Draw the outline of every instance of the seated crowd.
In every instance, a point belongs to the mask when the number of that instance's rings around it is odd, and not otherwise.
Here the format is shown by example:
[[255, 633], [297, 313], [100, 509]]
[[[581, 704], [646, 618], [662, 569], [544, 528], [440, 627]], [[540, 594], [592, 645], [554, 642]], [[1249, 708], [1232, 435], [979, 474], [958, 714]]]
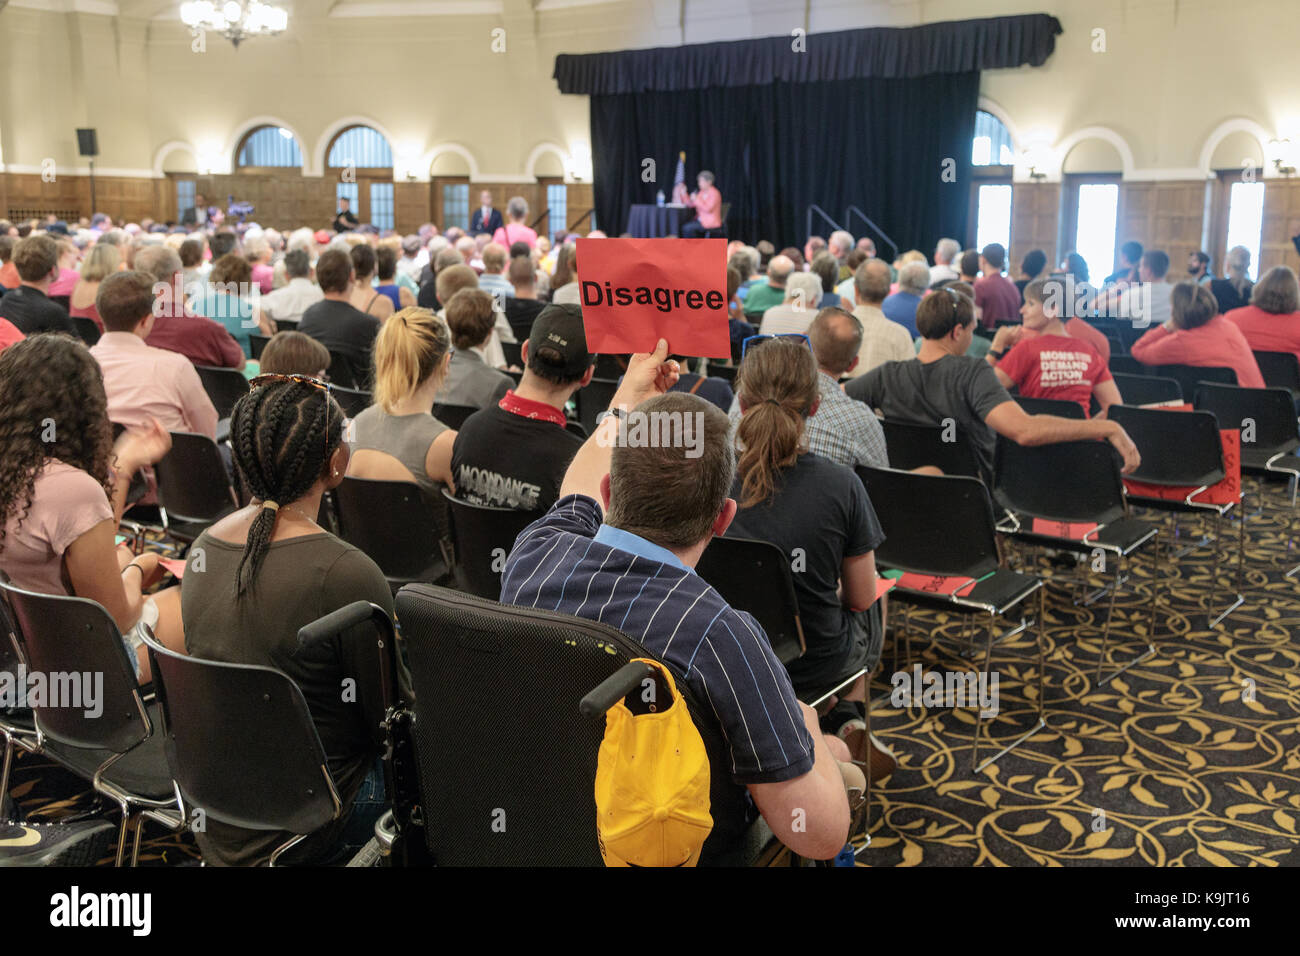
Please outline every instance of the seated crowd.
[[[298, 629], [358, 599], [393, 613], [393, 593], [375, 558], [332, 533], [330, 494], [348, 478], [411, 482], [432, 509], [448, 494], [474, 505], [528, 512], [532, 521], [505, 560], [500, 600], [615, 625], [663, 660], [713, 709], [730, 750], [730, 779], [783, 843], [806, 857], [833, 858], [849, 839], [852, 794], [893, 769], [893, 755], [866, 731], [865, 702], [884, 641], [889, 605], [877, 592], [881, 522], [855, 467], [890, 467], [881, 420], [956, 427], [991, 486], [997, 435], [1026, 446], [1089, 439], [1110, 442], [1130, 473], [1143, 453], [1107, 412], [1124, 398], [1108, 368], [1112, 346], [1103, 321], [1118, 314], [1145, 331], [1130, 347], [1139, 363], [1231, 367], [1242, 387], [1264, 386], [1252, 350], [1300, 353], [1300, 287], [1292, 270], [1278, 265], [1252, 284], [1245, 249], [1230, 250], [1221, 279], [1194, 253], [1185, 280], [1168, 282], [1169, 255], [1126, 242], [1118, 271], [1094, 288], [1083, 258], [1072, 252], [1050, 273], [1046, 254], [1030, 251], [1013, 280], [1002, 245], [964, 252], [952, 238], [889, 263], [844, 231], [797, 248], [730, 243], [726, 278], [732, 355], [721, 372], [660, 342], [654, 354], [597, 357], [589, 351], [579, 301], [575, 236], [541, 237], [526, 225], [527, 204], [516, 196], [503, 216], [475, 213], [479, 233], [425, 226], [412, 236], [382, 235], [340, 212], [335, 232], [115, 225], [101, 214], [74, 229], [59, 221], [0, 227], [0, 569], [18, 588], [94, 599], [115, 621], [143, 684], [151, 680], [144, 630], [170, 649], [205, 659], [274, 666], [298, 683], [307, 699], [346, 813], [293, 851], [296, 862], [342, 862], [367, 839], [386, 798], [372, 728], [383, 716], [340, 698], [336, 689], [366, 665], [344, 641], [301, 652]], [[205, 572], [170, 582], [156, 552], [115, 544], [122, 519], [159, 502], [154, 468], [181, 432], [219, 442], [242, 503], [199, 534]], [[715, 535], [767, 541], [805, 562], [793, 585], [808, 650], [783, 666], [754, 617], [728, 603], [693, 570]], [[288, 835], [210, 824], [196, 838], [208, 863], [260, 864]], [[694, 415], [701, 428], [699, 448], [639, 447], [617, 440], [629, 414]], [[249, 389], [222, 422], [200, 375], [213, 367], [249, 377]], [[1079, 405], [1083, 415], [1028, 414], [1010, 392]], [[610, 411], [588, 435], [575, 406], [594, 393]], [[832, 695], [820, 713], [804, 703]], [[807, 827], [789, 823], [802, 807]]]

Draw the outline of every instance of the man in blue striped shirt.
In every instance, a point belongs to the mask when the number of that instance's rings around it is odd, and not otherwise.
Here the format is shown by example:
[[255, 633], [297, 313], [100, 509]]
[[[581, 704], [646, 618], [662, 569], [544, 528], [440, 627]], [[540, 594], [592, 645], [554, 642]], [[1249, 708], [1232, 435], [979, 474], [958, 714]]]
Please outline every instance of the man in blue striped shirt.
[[736, 468], [726, 415], [698, 397], [669, 391], [679, 375], [676, 362], [667, 362], [668, 344], [661, 340], [655, 354], [634, 355], [607, 416], [578, 452], [565, 475], [558, 503], [519, 536], [505, 566], [501, 602], [572, 614], [619, 628], [669, 664], [714, 714], [729, 744], [732, 781], [746, 788], [774, 834], [793, 851], [809, 858], [830, 859], [846, 844], [850, 819], [844, 780], [837, 760], [850, 760], [842, 741], [822, 736], [815, 711], [800, 703], [762, 628], [750, 615], [733, 609], [693, 569], [712, 536], [724, 533], [737, 508], [728, 496]]

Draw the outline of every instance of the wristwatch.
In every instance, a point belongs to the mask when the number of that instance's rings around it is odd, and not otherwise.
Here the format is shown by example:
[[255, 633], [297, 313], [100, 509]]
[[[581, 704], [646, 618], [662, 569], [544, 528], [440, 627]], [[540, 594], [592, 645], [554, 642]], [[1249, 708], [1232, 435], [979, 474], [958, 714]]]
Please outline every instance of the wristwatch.
[[991, 349], [986, 353], [991, 356], [996, 360], [1000, 360], [1005, 354], [1005, 350], [995, 350]]
[[611, 416], [617, 418], [622, 419], [626, 421], [628, 417], [628, 411], [621, 406], [614, 406], [598, 415], [596, 423], [598, 427], [606, 418]]

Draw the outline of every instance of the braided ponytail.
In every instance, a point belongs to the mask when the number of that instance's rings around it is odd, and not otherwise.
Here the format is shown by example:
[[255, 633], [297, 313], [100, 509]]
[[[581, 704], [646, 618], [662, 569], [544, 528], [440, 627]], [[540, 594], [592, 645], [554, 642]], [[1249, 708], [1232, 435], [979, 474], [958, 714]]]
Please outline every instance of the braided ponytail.
[[741, 508], [751, 507], [773, 497], [780, 471], [794, 464], [803, 445], [806, 418], [819, 396], [817, 363], [808, 346], [790, 340], [774, 339], [747, 353], [738, 372], [738, 395], [746, 409], [738, 425], [736, 434], [739, 450], [738, 471], [742, 484]]
[[252, 496], [266, 503], [251, 523], [237, 575], [236, 597], [246, 594], [270, 546], [279, 506], [304, 496], [324, 473], [342, 440], [342, 410], [324, 390], [303, 382], [283, 381], [260, 386], [239, 400], [231, 415], [231, 432], [235, 463]]

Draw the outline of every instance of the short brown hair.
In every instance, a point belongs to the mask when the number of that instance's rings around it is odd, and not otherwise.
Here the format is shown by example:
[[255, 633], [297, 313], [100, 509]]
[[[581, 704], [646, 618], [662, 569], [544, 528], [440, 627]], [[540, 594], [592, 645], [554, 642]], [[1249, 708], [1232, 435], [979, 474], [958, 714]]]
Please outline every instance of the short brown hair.
[[300, 375], [317, 376], [329, 367], [331, 358], [326, 347], [311, 337], [296, 331], [286, 331], [275, 334], [266, 345], [260, 359], [260, 372], [269, 374]]
[[247, 286], [251, 285], [252, 274], [250, 264], [245, 257], [235, 252], [231, 252], [219, 258], [212, 268], [209, 278], [211, 284]]
[[1207, 287], [1190, 280], [1185, 280], [1174, 285], [1170, 298], [1171, 318], [1177, 328], [1187, 330], [1198, 328], [1208, 323], [1218, 312], [1217, 301]]
[[462, 264], [449, 266], [438, 273], [435, 287], [438, 301], [445, 305], [458, 292], [464, 289], [478, 289], [478, 276], [471, 267]]
[[848, 371], [860, 350], [864, 332], [861, 322], [851, 313], [838, 306], [830, 306], [819, 311], [809, 328], [808, 333], [813, 351], [820, 367], [837, 377]]
[[348, 253], [339, 249], [327, 249], [319, 257], [316, 267], [316, 278], [321, 291], [327, 293], [344, 293], [353, 275], [352, 261]]
[[943, 340], [957, 327], [966, 327], [974, 322], [974, 298], [964, 292], [970, 287], [962, 283], [949, 283], [925, 296], [918, 305], [915, 318], [918, 331], [924, 339]]
[[735, 456], [730, 437], [730, 421], [716, 405], [684, 392], [669, 392], [641, 403], [634, 412], [643, 415], [666, 413], [673, 417], [661, 420], [702, 423], [701, 453], [692, 458], [682, 443], [660, 442], [616, 443], [612, 450], [610, 469], [611, 500], [606, 523], [667, 548], [687, 548], [706, 540], [729, 494], [735, 473]]
[[350, 253], [352, 264], [357, 277], [368, 278], [375, 275], [377, 263], [377, 259], [374, 249], [363, 242], [352, 247]]
[[522, 287], [530, 287], [536, 284], [536, 273], [531, 258], [526, 256], [519, 256], [511, 260], [507, 273], [507, 279], [513, 286]]
[[179, 252], [183, 268], [189, 269], [198, 266], [203, 260], [203, 243], [196, 239], [186, 239], [181, 244]]
[[132, 332], [140, 322], [152, 312], [155, 301], [153, 276], [137, 271], [121, 271], [107, 277], [100, 283], [95, 300], [96, 308], [106, 331], [119, 332]]
[[492, 331], [495, 320], [492, 295], [481, 290], [467, 288], [456, 292], [446, 304], [446, 320], [452, 334], [453, 345], [458, 350], [465, 350], [483, 345]]
[[1253, 287], [1250, 303], [1263, 311], [1273, 314], [1289, 314], [1300, 310], [1300, 286], [1295, 273], [1288, 266], [1275, 266], [1266, 272]]
[[13, 237], [0, 232], [0, 262], [5, 263], [10, 261], [16, 241]]
[[499, 274], [505, 266], [508, 255], [508, 249], [492, 241], [484, 247], [481, 256], [485, 272]]
[[48, 276], [58, 264], [59, 252], [57, 242], [45, 235], [23, 237], [15, 246], [12, 255], [12, 261], [22, 281], [29, 282], [38, 282]]

